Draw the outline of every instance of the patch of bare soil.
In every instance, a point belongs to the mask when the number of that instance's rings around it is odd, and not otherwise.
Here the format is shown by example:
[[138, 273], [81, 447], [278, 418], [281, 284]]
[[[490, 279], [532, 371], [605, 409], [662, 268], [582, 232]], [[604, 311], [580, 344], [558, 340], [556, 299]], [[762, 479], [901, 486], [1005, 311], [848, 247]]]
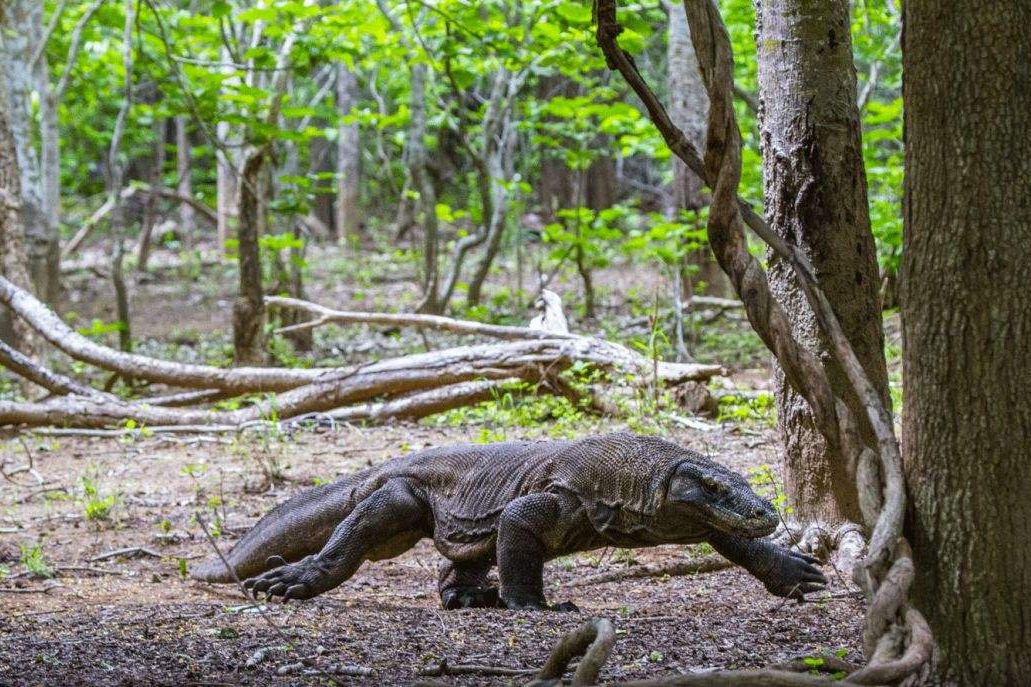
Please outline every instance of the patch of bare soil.
[[[266, 612], [288, 639], [285, 643], [234, 587], [206, 585], [180, 577], [181, 561], [194, 561], [212, 553], [193, 517], [198, 512], [224, 530], [219, 544], [227, 548], [259, 515], [316, 479], [330, 479], [412, 449], [469, 440], [470, 428], [441, 429], [412, 425], [363, 430], [351, 428], [286, 436], [148, 438], [132, 442], [105, 438], [33, 437], [5, 442], [1, 460], [7, 472], [26, 463], [28, 450], [42, 485], [27, 471], [0, 485], [0, 560], [10, 572], [0, 585], [0, 685], [252, 685], [327, 684], [327, 678], [315, 671], [370, 669], [366, 677], [335, 676], [342, 684], [411, 684], [440, 662], [532, 669], [542, 665], [555, 638], [592, 615], [611, 618], [619, 634], [602, 680], [654, 677], [715, 668], [760, 666], [828, 650], [845, 649], [850, 659], [858, 659], [863, 605], [850, 597], [797, 605], [772, 596], [740, 568], [690, 577], [639, 579], [592, 585], [577, 584], [588, 575], [640, 563], [669, 562], [698, 552], [674, 546], [625, 553], [601, 551], [550, 562], [545, 573], [551, 600], [577, 602], [581, 613], [514, 612], [498, 610], [441, 611], [435, 589], [439, 556], [426, 541], [397, 559], [367, 565], [340, 588], [308, 602], [267, 605]], [[670, 438], [706, 451], [738, 471], [775, 460], [770, 437], [760, 433], [695, 433], [685, 430]], [[22, 551], [36, 546], [56, 576], [45, 580], [27, 575]], [[474, 675], [433, 677], [451, 684], [507, 684], [514, 678]], [[107, 551], [140, 546], [150, 553], [94, 560]], [[106, 519], [87, 518], [90, 502], [95, 515], [109, 495], [118, 500]], [[272, 484], [267, 477], [281, 471], [288, 480]], [[519, 430], [508, 437], [535, 436], [537, 432]], [[841, 592], [842, 582], [832, 579], [830, 592]]]

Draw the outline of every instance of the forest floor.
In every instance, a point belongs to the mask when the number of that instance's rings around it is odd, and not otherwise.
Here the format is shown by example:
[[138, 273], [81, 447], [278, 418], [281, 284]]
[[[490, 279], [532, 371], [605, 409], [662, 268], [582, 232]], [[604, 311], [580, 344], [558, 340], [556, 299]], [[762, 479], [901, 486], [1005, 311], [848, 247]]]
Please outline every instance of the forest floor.
[[[545, 405], [532, 416], [461, 410], [417, 423], [365, 428], [347, 426], [224, 436], [83, 437], [24, 434], [0, 442], [0, 461], [6, 474], [29, 463], [34, 467], [0, 482], [0, 685], [244, 685], [327, 684], [323, 671], [358, 666], [372, 670], [368, 677], [334, 676], [341, 683], [398, 685], [433, 679], [456, 685], [510, 684], [512, 677], [473, 675], [424, 676], [443, 662], [533, 670], [544, 662], [556, 637], [592, 616], [611, 618], [619, 636], [601, 680], [655, 677], [722, 668], [762, 666], [830, 651], [858, 661], [863, 610], [861, 600], [839, 595], [846, 587], [827, 566], [830, 594], [800, 605], [769, 595], [759, 582], [737, 567], [708, 574], [580, 584], [588, 575], [703, 555], [700, 546], [597, 551], [556, 560], [546, 565], [546, 592], [552, 601], [574, 600], [580, 613], [515, 612], [500, 610], [441, 611], [435, 588], [440, 557], [426, 541], [396, 559], [368, 564], [339, 588], [305, 603], [267, 604], [259, 613], [234, 586], [199, 584], [181, 574], [187, 565], [213, 554], [196, 516], [218, 531], [217, 543], [226, 549], [265, 511], [305, 487], [420, 448], [461, 442], [582, 435], [639, 426], [633, 421], [550, 414]], [[178, 359], [214, 357], [221, 344], [200, 345], [206, 334], [224, 326], [224, 292], [214, 288], [183, 298], [182, 287], [158, 280], [137, 288], [137, 337], [152, 337], [143, 350], [173, 351]], [[768, 422], [741, 417], [711, 422], [710, 432], [672, 425], [661, 430], [672, 440], [704, 452], [759, 483], [777, 473], [776, 435]], [[422, 345], [397, 337], [320, 331], [316, 341], [319, 359], [386, 355], [383, 350]], [[752, 353], [734, 362], [734, 382], [763, 385], [765, 369]], [[80, 309], [80, 324], [107, 317], [84, 284], [77, 303], [67, 303], [64, 312]], [[362, 307], [354, 292], [323, 285], [310, 298], [332, 305]], [[387, 283], [376, 290], [376, 303], [405, 301]], [[719, 341], [740, 341], [738, 334], [723, 332], [711, 355], [719, 356]], [[103, 554], [135, 546], [140, 551], [111, 557]]]

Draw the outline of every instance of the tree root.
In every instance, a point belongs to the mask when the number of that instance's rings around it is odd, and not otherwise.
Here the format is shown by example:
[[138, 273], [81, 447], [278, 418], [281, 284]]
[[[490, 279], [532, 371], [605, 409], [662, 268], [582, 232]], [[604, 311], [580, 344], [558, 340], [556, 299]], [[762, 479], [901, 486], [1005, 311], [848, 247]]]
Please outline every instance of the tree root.
[[563, 635], [556, 643], [547, 661], [527, 687], [548, 687], [562, 684], [561, 678], [572, 659], [582, 655], [570, 684], [574, 687], [596, 684], [599, 673], [610, 655], [615, 642], [615, 631], [610, 621], [606, 619], [595, 618], [586, 622], [577, 629]]

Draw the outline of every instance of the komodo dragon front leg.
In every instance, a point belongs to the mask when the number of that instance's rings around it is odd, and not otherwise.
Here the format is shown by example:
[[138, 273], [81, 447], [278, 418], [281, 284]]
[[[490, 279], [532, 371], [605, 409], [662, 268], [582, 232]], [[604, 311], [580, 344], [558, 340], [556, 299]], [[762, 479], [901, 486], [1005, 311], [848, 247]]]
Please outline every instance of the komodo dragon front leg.
[[546, 603], [543, 592], [543, 564], [554, 553], [553, 543], [561, 537], [562, 523], [568, 523], [572, 516], [561, 497], [550, 493], [539, 493], [520, 497], [507, 505], [500, 516], [497, 537], [497, 559], [501, 584], [500, 596], [504, 606], [510, 609], [528, 609], [570, 611], [578, 610], [574, 604], [567, 602], [551, 606]]
[[336, 528], [322, 550], [295, 563], [287, 563], [245, 581], [245, 586], [255, 592], [264, 592], [270, 597], [278, 596], [286, 599], [307, 599], [334, 588], [351, 577], [364, 560], [392, 557], [401, 553], [430, 532], [430, 511], [424, 502], [403, 478], [393, 478], [357, 505], [354, 509]]
[[825, 588], [826, 578], [815, 565], [819, 561], [813, 557], [781, 547], [764, 539], [751, 539], [725, 533], [715, 533], [707, 539], [719, 553], [734, 563], [742, 566], [763, 583], [769, 592], [779, 596], [802, 600], [806, 593], [819, 591]]

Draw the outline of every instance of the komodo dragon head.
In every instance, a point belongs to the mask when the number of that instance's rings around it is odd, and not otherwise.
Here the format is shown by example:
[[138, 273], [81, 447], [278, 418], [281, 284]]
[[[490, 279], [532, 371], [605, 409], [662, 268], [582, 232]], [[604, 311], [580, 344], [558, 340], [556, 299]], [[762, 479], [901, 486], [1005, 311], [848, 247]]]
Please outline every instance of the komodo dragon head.
[[776, 510], [770, 502], [755, 493], [747, 481], [740, 475], [706, 459], [685, 461], [677, 467], [669, 483], [666, 502], [668, 507], [688, 518], [699, 520], [716, 530], [751, 538], [766, 537], [775, 530], [779, 520]]

